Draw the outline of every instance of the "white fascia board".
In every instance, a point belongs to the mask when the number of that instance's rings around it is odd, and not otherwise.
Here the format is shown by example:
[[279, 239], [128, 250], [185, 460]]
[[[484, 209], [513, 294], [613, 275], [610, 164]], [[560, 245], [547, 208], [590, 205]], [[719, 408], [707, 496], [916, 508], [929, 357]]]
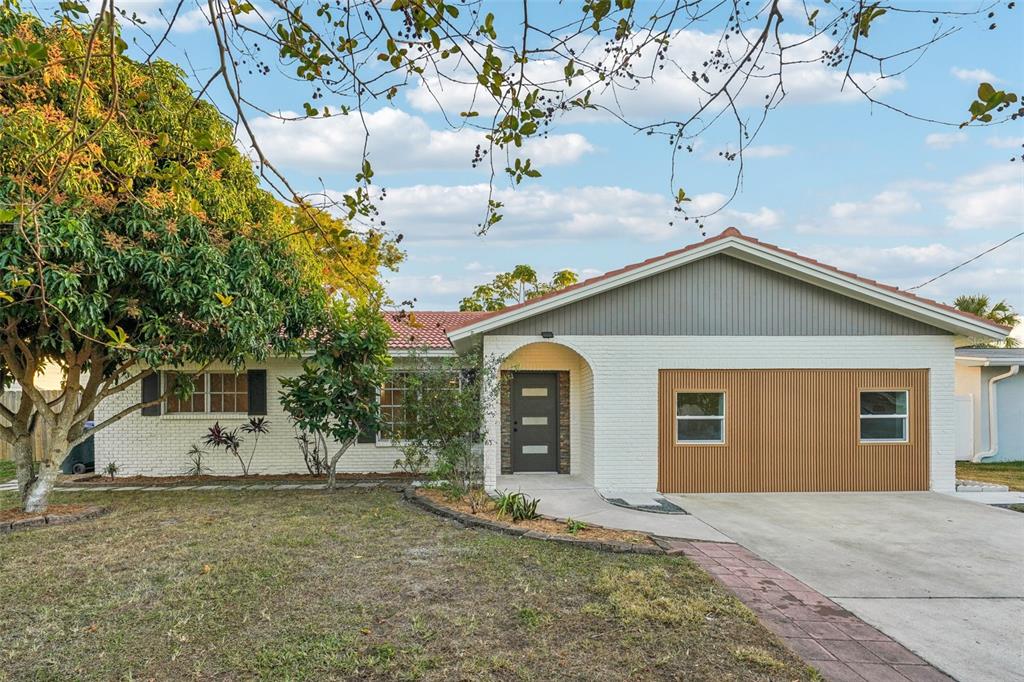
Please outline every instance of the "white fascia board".
[[449, 334], [449, 338], [454, 342], [569, 304], [714, 254], [722, 252], [839, 293], [965, 336], [989, 338], [996, 340], [1004, 338], [1005, 332], [997, 326], [970, 320], [922, 301], [917, 301], [859, 280], [735, 237], [727, 238], [613, 276], [586, 287], [471, 324]]
[[986, 358], [972, 357], [957, 355], [955, 359], [956, 363], [971, 367], [975, 367], [988, 366], [990, 361]]

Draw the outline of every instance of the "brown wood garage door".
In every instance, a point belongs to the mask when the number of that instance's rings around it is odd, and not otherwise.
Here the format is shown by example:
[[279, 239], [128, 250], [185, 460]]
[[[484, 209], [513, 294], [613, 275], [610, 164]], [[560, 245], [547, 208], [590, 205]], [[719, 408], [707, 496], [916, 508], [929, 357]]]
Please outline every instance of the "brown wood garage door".
[[[659, 380], [659, 490], [667, 492], [891, 491], [928, 489], [928, 370], [773, 369], [769, 370], [661, 370]], [[907, 443], [860, 443], [860, 391], [885, 389], [908, 391]], [[723, 444], [678, 444], [676, 426], [676, 397], [679, 392], [721, 392], [725, 394], [725, 439]]]

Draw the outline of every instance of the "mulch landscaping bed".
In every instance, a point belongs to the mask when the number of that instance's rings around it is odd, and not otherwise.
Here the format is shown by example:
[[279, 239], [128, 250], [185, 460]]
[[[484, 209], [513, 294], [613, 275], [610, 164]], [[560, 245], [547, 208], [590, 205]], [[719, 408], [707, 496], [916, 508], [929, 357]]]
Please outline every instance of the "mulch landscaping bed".
[[594, 547], [594, 549], [652, 554], [661, 554], [662, 550], [647, 534], [589, 525], [573, 534], [568, 532], [566, 521], [543, 516], [536, 519], [513, 522], [497, 513], [492, 506], [484, 511], [473, 512], [469, 504], [462, 500], [450, 500], [441, 490], [429, 488], [412, 489], [406, 488], [406, 497], [415, 503], [467, 525], [473, 525], [514, 535], [520, 535], [536, 539], [548, 539]]
[[42, 526], [64, 524], [96, 517], [106, 513], [107, 509], [91, 505], [71, 504], [59, 505], [49, 505], [45, 513], [27, 513], [17, 508], [0, 510], [0, 534], [18, 530]]
[[[93, 475], [61, 477], [59, 485], [75, 484], [104, 486], [119, 485], [133, 486], [168, 485], [188, 483], [195, 485], [217, 483], [249, 484], [286, 481], [312, 483], [325, 483], [327, 479], [325, 475], [297, 474], [269, 474], [242, 476], [210, 475], [194, 476], [119, 476], [112, 478], [98, 474]], [[338, 473], [335, 479], [340, 481], [353, 480], [365, 481], [370, 480], [411, 481], [415, 478], [403, 472], [374, 474]]]

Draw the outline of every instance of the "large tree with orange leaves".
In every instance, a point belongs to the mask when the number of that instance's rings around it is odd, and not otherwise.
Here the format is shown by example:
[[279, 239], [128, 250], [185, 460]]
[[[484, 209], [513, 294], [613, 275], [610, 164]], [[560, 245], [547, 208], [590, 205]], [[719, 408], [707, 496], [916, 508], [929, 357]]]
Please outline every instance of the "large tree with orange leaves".
[[[398, 258], [378, 236], [354, 235], [339, 222], [323, 220], [315, 240], [303, 226], [303, 209], [282, 204], [261, 187], [250, 160], [234, 147], [234, 130], [212, 105], [195, 99], [180, 69], [166, 62], [138, 63], [122, 56], [123, 47], [113, 21], [83, 28], [66, 21], [47, 26], [33, 17], [0, 6], [0, 268], [0, 381], [5, 389], [18, 382], [23, 396], [16, 411], [0, 406], [0, 438], [13, 445], [23, 506], [28, 511], [43, 511], [61, 462], [71, 447], [86, 438], [85, 422], [101, 400], [126, 390], [139, 391], [139, 382], [157, 366], [204, 366], [214, 360], [240, 364], [247, 358], [298, 352], [309, 329], [327, 325], [331, 288], [373, 300], [378, 263]], [[36, 371], [47, 362], [62, 366], [66, 379], [59, 397], [46, 396], [35, 386]], [[43, 462], [33, 465], [30, 436], [35, 427], [47, 430], [48, 451]], [[144, 406], [141, 400], [96, 426], [98, 430]], [[185, 395], [193, 388], [185, 379], [174, 390]]]

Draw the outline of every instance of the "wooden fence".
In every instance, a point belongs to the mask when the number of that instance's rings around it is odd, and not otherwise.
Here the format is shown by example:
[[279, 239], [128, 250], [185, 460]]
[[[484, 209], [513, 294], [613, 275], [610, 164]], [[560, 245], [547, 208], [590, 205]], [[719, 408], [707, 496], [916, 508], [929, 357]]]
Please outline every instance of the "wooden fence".
[[[47, 443], [45, 431], [37, 427], [33, 434], [33, 448], [35, 461], [41, 461], [44, 457]], [[16, 391], [9, 390], [3, 392], [0, 401], [6, 408], [16, 411], [19, 407], [22, 394], [20, 390]], [[10, 460], [12, 456], [12, 449], [10, 444], [0, 439], [0, 460]], [[41, 392], [46, 399], [51, 400], [62, 393], [58, 390], [42, 390]]]

